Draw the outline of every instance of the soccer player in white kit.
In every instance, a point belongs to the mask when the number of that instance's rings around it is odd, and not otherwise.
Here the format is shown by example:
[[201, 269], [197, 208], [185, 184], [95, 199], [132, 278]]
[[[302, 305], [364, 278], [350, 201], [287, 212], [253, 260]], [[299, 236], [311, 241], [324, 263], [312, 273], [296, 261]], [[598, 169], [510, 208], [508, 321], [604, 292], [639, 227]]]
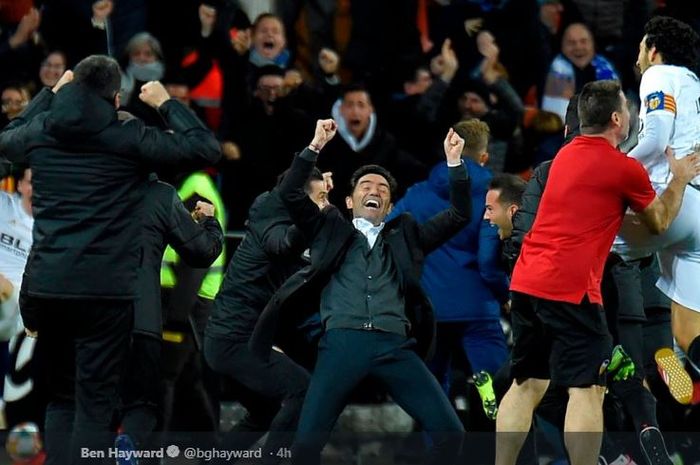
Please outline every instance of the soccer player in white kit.
[[18, 300], [22, 277], [32, 242], [32, 232], [33, 222], [31, 206], [32, 191], [31, 176], [31, 170], [26, 167], [18, 177], [17, 188], [19, 194], [10, 194], [6, 192], [0, 191], [0, 341], [8, 341], [14, 334], [18, 324], [19, 312]]
[[[5, 381], [5, 369], [12, 372], [14, 368], [6, 366], [9, 359], [9, 353], [19, 349], [17, 341], [22, 340], [21, 345], [26, 346], [23, 352], [26, 358], [18, 359], [18, 363], [24, 363], [33, 353], [36, 340], [24, 338], [19, 313], [19, 296], [22, 278], [32, 241], [33, 218], [32, 213], [32, 193], [31, 171], [28, 167], [16, 169], [17, 195], [0, 191], [0, 356], [5, 358], [0, 365], [0, 383], [4, 383], [3, 397], [0, 401], [0, 411], [6, 406], [5, 402], [14, 402], [26, 397], [32, 389], [32, 383], [14, 384], [11, 376]], [[10, 429], [16, 422], [9, 414], [7, 419]]]
[[[669, 146], [678, 159], [697, 151], [700, 140], [700, 81], [693, 70], [697, 66], [700, 38], [690, 26], [669, 17], [654, 17], [645, 25], [645, 34], [641, 41], [637, 64], [642, 74], [640, 93], [641, 100], [639, 144], [628, 154], [645, 165], [657, 193], [665, 190], [672, 177], [664, 152]], [[696, 177], [686, 188], [680, 212], [666, 233], [659, 236], [652, 236], [633, 215], [628, 215], [612, 250], [626, 260], [639, 259], [658, 252], [662, 273], [656, 286], [672, 300], [672, 331], [678, 344], [694, 364], [700, 364], [700, 177]], [[682, 385], [670, 386], [676, 400], [689, 403], [693, 393], [691, 380], [686, 375]]]

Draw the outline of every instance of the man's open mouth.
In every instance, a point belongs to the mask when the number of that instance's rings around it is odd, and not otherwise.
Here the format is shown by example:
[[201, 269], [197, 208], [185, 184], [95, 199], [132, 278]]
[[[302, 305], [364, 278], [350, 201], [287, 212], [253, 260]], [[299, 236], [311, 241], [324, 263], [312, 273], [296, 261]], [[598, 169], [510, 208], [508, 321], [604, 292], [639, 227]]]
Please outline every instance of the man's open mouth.
[[374, 209], [379, 209], [380, 207], [380, 202], [376, 200], [372, 199], [368, 199], [370, 200], [365, 201], [364, 206], [365, 208]]

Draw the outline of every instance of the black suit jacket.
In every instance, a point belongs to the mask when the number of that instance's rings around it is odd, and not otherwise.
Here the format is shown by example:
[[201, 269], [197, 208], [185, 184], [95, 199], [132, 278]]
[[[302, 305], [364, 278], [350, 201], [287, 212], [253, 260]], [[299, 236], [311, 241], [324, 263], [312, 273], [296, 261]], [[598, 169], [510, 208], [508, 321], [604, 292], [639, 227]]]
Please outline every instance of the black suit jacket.
[[[306, 148], [301, 154], [296, 156], [288, 173], [279, 187], [281, 196], [288, 208], [293, 221], [310, 241], [311, 264], [290, 277], [272, 298], [261, 315], [250, 342], [252, 351], [264, 358], [268, 357], [274, 339], [278, 321], [289, 313], [297, 310], [300, 320], [319, 310], [320, 294], [332, 275], [342, 264], [355, 232], [353, 224], [335, 207], [327, 207], [322, 213], [304, 192], [303, 187], [315, 164], [315, 154]], [[410, 214], [403, 214], [386, 224], [382, 233], [398, 272], [399, 281], [405, 297], [405, 312], [411, 324], [409, 336], [416, 338], [418, 354], [426, 358], [432, 346], [435, 329], [435, 322], [431, 304], [421, 288], [420, 279], [425, 256], [457, 233], [469, 222], [471, 214], [470, 182], [462, 166], [450, 170], [451, 189], [450, 193], [452, 206], [420, 226]]]

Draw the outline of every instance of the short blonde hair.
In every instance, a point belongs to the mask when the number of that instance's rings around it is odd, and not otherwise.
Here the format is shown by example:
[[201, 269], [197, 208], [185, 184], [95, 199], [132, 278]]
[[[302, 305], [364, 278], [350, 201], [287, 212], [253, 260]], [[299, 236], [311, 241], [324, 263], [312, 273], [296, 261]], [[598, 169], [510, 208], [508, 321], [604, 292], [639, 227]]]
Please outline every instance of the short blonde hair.
[[463, 154], [474, 159], [478, 157], [487, 151], [490, 135], [490, 130], [487, 124], [477, 118], [458, 122], [453, 128], [457, 134], [465, 140]]

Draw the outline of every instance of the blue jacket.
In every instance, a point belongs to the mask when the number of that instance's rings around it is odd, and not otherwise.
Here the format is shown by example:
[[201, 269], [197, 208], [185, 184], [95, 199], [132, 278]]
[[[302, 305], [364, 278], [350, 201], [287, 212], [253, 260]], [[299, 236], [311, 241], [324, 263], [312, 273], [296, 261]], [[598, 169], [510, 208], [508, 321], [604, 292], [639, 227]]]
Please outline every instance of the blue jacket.
[[[450, 240], [426, 257], [421, 282], [434, 307], [437, 322], [487, 320], [497, 320], [500, 316], [500, 304], [508, 300], [509, 280], [500, 260], [500, 241], [496, 229], [483, 219], [485, 197], [492, 174], [489, 170], [468, 159], [463, 159], [471, 181], [472, 215], [470, 223]], [[421, 224], [449, 206], [449, 186], [447, 165], [442, 161], [432, 169], [428, 180], [413, 185], [394, 207], [387, 221], [405, 212], [411, 213]]]

